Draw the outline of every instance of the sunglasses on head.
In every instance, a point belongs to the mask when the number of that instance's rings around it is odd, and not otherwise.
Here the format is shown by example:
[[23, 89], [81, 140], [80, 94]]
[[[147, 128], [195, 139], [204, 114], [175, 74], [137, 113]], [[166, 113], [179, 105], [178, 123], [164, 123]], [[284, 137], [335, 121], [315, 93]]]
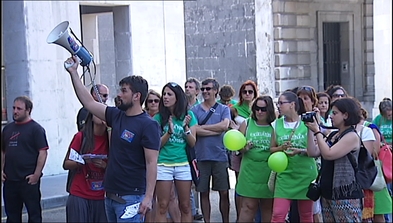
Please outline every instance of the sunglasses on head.
[[202, 91], [202, 92], [206, 90], [207, 91], [209, 91], [213, 88], [211, 87], [203, 87], [199, 89]]
[[148, 99], [147, 102], [150, 103], [154, 102], [155, 103], [159, 103], [159, 99]]
[[242, 93], [244, 94], [248, 94], [246, 93], [251, 94], [252, 94], [255, 92], [252, 90], [243, 90]]
[[308, 86], [303, 86], [298, 90], [303, 90], [312, 92], [313, 90], [314, 89]]
[[173, 82], [169, 82], [169, 84], [173, 87], [177, 87], [179, 85], [177, 83]]
[[253, 110], [258, 111], [266, 112], [267, 111], [267, 107], [260, 107], [256, 105], [254, 105], [253, 108]]

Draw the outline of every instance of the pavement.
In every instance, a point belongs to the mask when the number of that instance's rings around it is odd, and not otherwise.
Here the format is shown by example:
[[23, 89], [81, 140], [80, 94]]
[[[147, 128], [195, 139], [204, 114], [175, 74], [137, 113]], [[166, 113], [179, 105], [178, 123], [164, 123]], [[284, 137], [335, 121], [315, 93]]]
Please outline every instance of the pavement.
[[[68, 194], [65, 188], [66, 184], [67, 174], [62, 174], [47, 176], [43, 176], [41, 179], [41, 193], [42, 195], [41, 204], [43, 211], [47, 210], [54, 209], [65, 206], [67, 200]], [[235, 175], [233, 171], [229, 170], [230, 183], [232, 190], [235, 186]], [[2, 210], [1, 215], [3, 221], [5, 217], [4, 207], [3, 196], [1, 196], [2, 202], [2, 207], [1, 205]], [[25, 207], [22, 213], [26, 213]], [[199, 213], [201, 213], [200, 208], [199, 209]], [[1, 190], [2, 192], [2, 187]], [[233, 206], [235, 205], [230, 205]]]

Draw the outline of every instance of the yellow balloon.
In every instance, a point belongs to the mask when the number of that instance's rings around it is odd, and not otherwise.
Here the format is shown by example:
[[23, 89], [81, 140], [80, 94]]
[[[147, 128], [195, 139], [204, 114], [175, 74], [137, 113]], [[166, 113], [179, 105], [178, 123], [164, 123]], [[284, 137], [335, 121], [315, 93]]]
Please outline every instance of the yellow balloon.
[[223, 139], [223, 143], [224, 145], [228, 150], [235, 151], [242, 149], [246, 144], [246, 139], [244, 135], [239, 131], [234, 129], [227, 131], [224, 135]]

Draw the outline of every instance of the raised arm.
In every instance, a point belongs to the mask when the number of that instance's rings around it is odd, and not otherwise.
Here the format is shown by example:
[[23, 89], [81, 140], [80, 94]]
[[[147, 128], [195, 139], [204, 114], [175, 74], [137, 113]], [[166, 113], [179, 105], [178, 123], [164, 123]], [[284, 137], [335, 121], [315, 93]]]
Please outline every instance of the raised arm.
[[106, 105], [95, 101], [91, 95], [85, 87], [79, 77], [79, 75], [77, 71], [78, 66], [78, 62], [76, 56], [67, 59], [65, 63], [72, 64], [73, 62], [73, 66], [69, 67], [65, 69], [70, 73], [72, 83], [76, 94], [79, 100], [85, 108], [91, 112], [93, 114], [102, 120], [105, 120], [105, 115]]

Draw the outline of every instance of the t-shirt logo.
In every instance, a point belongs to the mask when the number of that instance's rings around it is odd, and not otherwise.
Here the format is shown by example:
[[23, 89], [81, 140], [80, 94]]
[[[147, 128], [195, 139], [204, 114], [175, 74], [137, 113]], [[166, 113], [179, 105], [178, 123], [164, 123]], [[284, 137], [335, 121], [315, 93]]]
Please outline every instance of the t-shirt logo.
[[134, 137], [134, 133], [131, 132], [127, 130], [124, 130], [121, 136], [121, 138], [125, 140], [130, 143], [131, 143]]
[[14, 147], [18, 145], [18, 138], [20, 134], [20, 132], [12, 132], [12, 135], [9, 139], [9, 145], [10, 147]]

